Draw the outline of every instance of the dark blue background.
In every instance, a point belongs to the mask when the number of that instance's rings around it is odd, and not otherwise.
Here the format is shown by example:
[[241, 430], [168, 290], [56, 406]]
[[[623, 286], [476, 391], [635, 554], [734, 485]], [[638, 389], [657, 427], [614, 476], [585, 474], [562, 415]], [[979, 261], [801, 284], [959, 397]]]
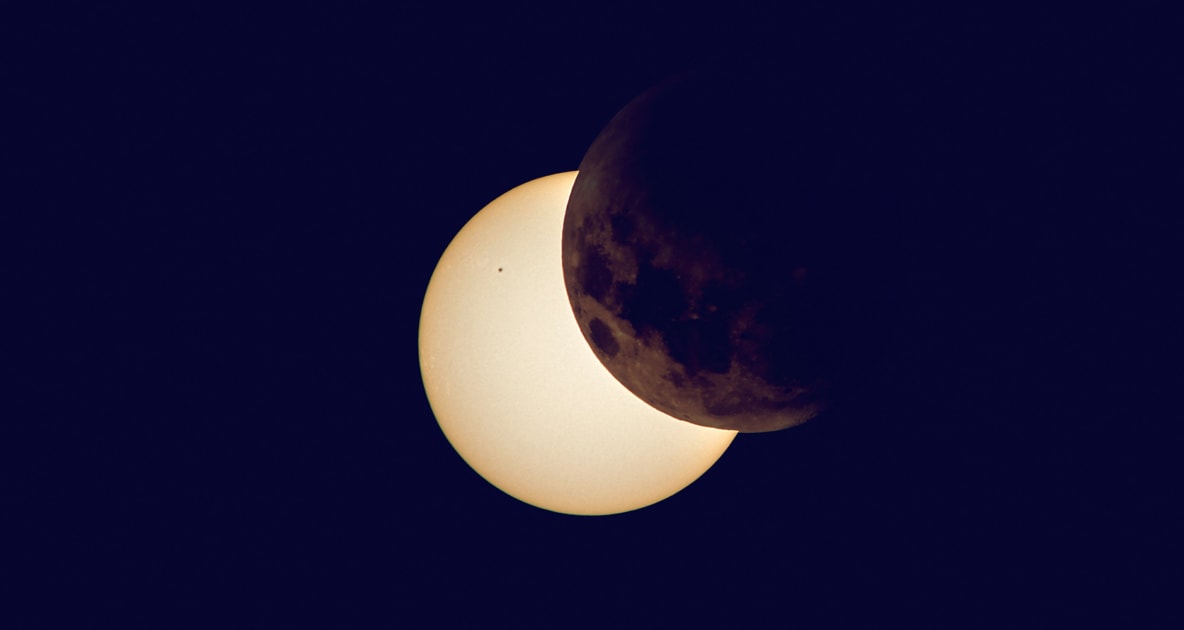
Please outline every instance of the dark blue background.
[[[1160, 15], [1003, 15], [874, 8], [838, 15], [809, 7], [724, 18], [706, 13], [617, 13], [600, 6], [530, 12], [328, 7], [219, 13], [172, 4], [154, 11], [107, 8], [8, 25], [18, 49], [4, 70], [9, 136], [5, 213], [19, 225], [5, 307], [23, 318], [10, 331], [4, 442], [16, 448], [4, 474], [5, 520], [16, 526], [2, 568], [14, 584], [11, 628], [68, 627], [486, 627], [606, 623], [614, 626], [1051, 627], [1109, 616], [1166, 624], [1168, 584], [1179, 576], [1170, 437], [1180, 414], [1180, 178], [1179, 65]], [[491, 488], [459, 459], [435, 425], [419, 378], [416, 337], [420, 304], [436, 259], [466, 220], [497, 195], [532, 178], [574, 168], [602, 125], [631, 98], [664, 78], [740, 49], [818, 68], [861, 57], [920, 79], [923, 95], [960, 104], [939, 122], [978, 140], [950, 142], [947, 175], [917, 195], [946, 200], [968, 182], [987, 190], [976, 207], [946, 208], [907, 233], [927, 254], [898, 293], [911, 314], [894, 345], [899, 392], [779, 434], [741, 435], [715, 468], [680, 495], [638, 512], [606, 518], [574, 518], [528, 507]], [[992, 169], [1018, 160], [1036, 175], [1000, 184]], [[980, 261], [953, 280], [941, 256]]]

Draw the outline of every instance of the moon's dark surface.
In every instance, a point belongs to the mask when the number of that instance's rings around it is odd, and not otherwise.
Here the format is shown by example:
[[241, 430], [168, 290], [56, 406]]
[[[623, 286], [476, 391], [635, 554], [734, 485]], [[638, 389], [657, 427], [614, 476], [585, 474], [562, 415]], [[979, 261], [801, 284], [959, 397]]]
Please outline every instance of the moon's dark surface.
[[873, 363], [882, 335], [878, 275], [892, 272], [887, 265], [868, 264], [886, 250], [890, 184], [877, 179], [877, 160], [886, 159], [886, 126], [873, 119], [884, 114], [827, 80], [782, 74], [702, 71], [673, 79], [636, 98], [610, 121], [584, 155], [567, 209], [563, 233], [563, 268], [570, 301], [582, 332], [601, 361], [621, 383], [646, 402], [672, 416], [700, 425], [750, 432], [774, 431], [809, 421], [852, 389]]

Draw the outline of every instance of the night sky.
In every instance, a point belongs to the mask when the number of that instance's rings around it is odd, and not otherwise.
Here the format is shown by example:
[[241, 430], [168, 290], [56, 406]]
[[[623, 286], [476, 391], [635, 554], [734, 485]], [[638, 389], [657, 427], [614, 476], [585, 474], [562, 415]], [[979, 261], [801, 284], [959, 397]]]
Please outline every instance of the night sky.
[[[23, 317], [7, 336], [10, 396], [2, 438], [18, 452], [3, 465], [4, 520], [16, 525], [2, 566], [17, 587], [0, 614], [3, 628], [182, 627], [370, 628], [571, 626], [1079, 627], [1105, 617], [1146, 629], [1166, 623], [1171, 582], [1180, 579], [1172, 425], [1179, 423], [1182, 222], [1181, 65], [1158, 30], [1162, 15], [923, 14], [883, 8], [835, 16], [809, 7], [728, 18], [706, 14], [612, 14], [608, 7], [480, 15], [461, 10], [322, 7], [220, 14], [171, 6], [154, 12], [99, 8], [13, 28], [20, 49], [2, 75], [19, 113], [8, 115], [7, 213], [19, 223], [5, 306]], [[904, 314], [888, 347], [895, 389], [787, 431], [738, 437], [716, 466], [685, 491], [655, 506], [613, 517], [567, 517], [522, 504], [481, 480], [453, 451], [433, 419], [420, 379], [416, 337], [421, 301], [436, 260], [463, 223], [500, 193], [536, 177], [574, 169], [601, 127], [633, 96], [677, 73], [739, 54], [819, 69], [863, 62], [899, 69], [921, 101], [949, 103], [943, 127], [941, 177], [915, 189], [924, 220], [908, 222], [900, 248], [918, 247], [896, 291]]]

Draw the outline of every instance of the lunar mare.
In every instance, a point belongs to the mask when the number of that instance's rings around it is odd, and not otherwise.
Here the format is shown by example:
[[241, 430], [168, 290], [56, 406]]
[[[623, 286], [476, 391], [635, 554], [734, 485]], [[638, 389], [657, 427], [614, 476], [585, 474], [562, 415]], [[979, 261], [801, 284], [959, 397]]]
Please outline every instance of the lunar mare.
[[823, 410], [826, 384], [822, 377], [805, 375], [780, 383], [770, 377], [763, 350], [775, 334], [763, 316], [771, 306], [760, 300], [749, 300], [732, 309], [727, 309], [728, 293], [737, 294], [745, 289], [734, 271], [713, 265], [692, 265], [685, 273], [672, 263], [680, 257], [673, 247], [659, 247], [647, 258], [639, 255], [653, 239], [646, 225], [632, 231], [627, 240], [608, 229], [603, 220], [589, 219], [575, 227], [574, 251], [569, 264], [576, 286], [587, 288], [569, 295], [576, 318], [598, 357], [622, 383], [646, 402], [678, 418], [717, 428], [739, 428], [731, 425], [742, 418], [745, 431], [773, 430], [802, 423]]

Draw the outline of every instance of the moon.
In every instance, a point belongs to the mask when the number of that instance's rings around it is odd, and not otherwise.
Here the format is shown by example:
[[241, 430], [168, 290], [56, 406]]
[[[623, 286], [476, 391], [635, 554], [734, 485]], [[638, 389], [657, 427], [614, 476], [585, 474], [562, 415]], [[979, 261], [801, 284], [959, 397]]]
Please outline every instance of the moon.
[[706, 70], [678, 77], [645, 93], [624, 107], [606, 126], [585, 154], [567, 207], [562, 240], [564, 281], [579, 328], [603, 365], [629, 390], [661, 411], [693, 424], [749, 432], [774, 431], [806, 422], [832, 405], [853, 384], [876, 337], [876, 281], [854, 261], [867, 260], [878, 245], [872, 235], [885, 233], [874, 194], [887, 189], [874, 175], [883, 170], [869, 160], [879, 139], [850, 115], [853, 104], [834, 97], [845, 92], [807, 77]]
[[496, 198], [464, 226], [443, 253], [429, 283], [422, 307], [419, 331], [420, 364], [425, 390], [441, 430], [462, 458], [482, 477], [514, 498], [546, 510], [579, 515], [613, 514], [638, 509], [670, 497], [692, 483], [715, 463], [732, 442], [736, 432], [692, 425], [657, 411], [626, 390], [604, 369], [582, 336], [567, 300], [561, 261], [561, 239], [565, 208], [577, 173], [566, 172], [530, 181]]

